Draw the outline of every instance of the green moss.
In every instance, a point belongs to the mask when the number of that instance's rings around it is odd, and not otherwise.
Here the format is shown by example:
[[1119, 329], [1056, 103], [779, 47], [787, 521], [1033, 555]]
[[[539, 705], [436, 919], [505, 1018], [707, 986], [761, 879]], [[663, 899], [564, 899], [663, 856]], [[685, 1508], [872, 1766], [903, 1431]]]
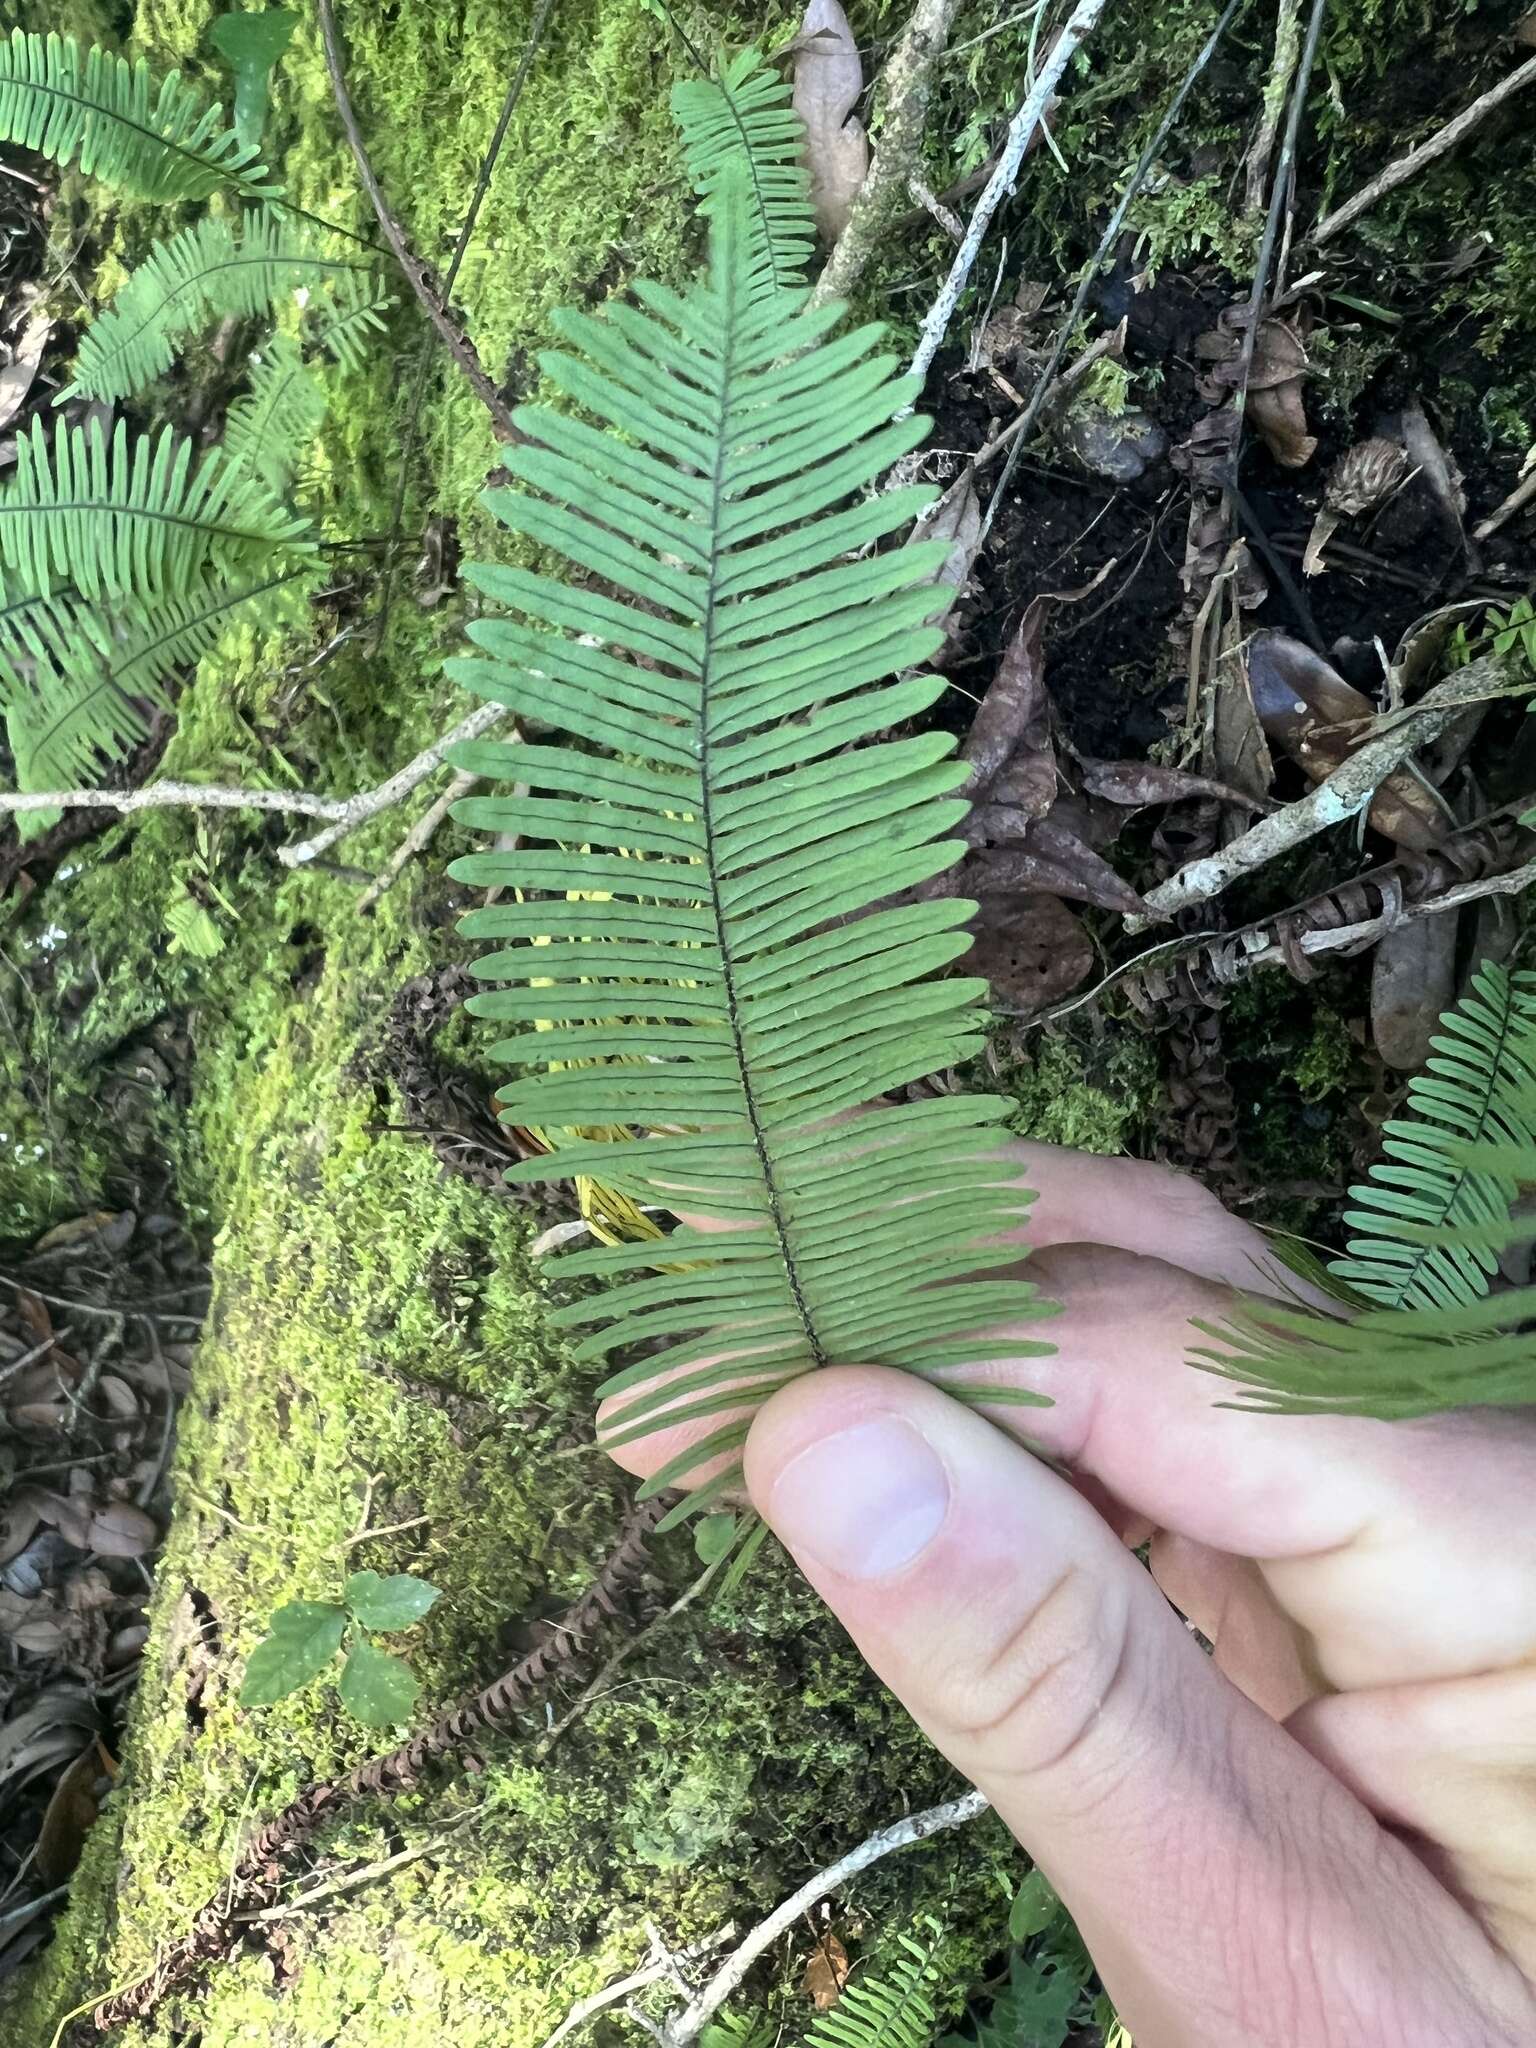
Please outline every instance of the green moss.
[[998, 1086], [1016, 1105], [1008, 1126], [1017, 1134], [1094, 1153], [1115, 1154], [1132, 1149], [1133, 1136], [1150, 1111], [1157, 1092], [1157, 1057], [1154, 1042], [1126, 1029], [1090, 1042], [1068, 1034], [1040, 1033], [1030, 1039], [1025, 1053], [1004, 1068]]

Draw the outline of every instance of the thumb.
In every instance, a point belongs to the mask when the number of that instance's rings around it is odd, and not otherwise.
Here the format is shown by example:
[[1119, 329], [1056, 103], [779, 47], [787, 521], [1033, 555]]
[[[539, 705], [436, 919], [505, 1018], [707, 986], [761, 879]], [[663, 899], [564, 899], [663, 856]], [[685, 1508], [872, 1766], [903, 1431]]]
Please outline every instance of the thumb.
[[1466, 2038], [1468, 1983], [1520, 2000], [1484, 1935], [1398, 1840], [1381, 1830], [1353, 1794], [1219, 1675], [1141, 1565], [1075, 1490], [977, 1414], [909, 1374], [847, 1367], [809, 1374], [773, 1396], [754, 1423], [745, 1457], [751, 1498], [874, 1667], [940, 1749], [980, 1788], [1065, 1898], [1140, 2048], [1293, 2048], [1296, 2043], [1439, 2043]]

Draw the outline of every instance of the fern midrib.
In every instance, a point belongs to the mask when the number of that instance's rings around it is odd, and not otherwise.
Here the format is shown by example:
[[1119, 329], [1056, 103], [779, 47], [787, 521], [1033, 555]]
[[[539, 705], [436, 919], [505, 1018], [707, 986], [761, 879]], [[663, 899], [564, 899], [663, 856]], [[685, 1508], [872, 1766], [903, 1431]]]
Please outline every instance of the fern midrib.
[[726, 293], [723, 347], [720, 354], [719, 423], [710, 480], [710, 531], [702, 637], [699, 740], [701, 787], [701, 820], [710, 903], [722, 969], [722, 993], [751, 1135], [767, 1195], [770, 1219], [778, 1244], [792, 1300], [815, 1366], [827, 1363], [801, 1284], [744, 1042], [735, 965], [726, 921], [721, 912], [712, 787], [711, 679], [721, 549], [719, 537], [724, 504], [723, 475], [730, 416], [731, 363], [737, 324], [737, 296], [734, 288]]
[[[277, 537], [268, 532], [213, 524], [183, 513], [175, 513], [151, 506], [127, 504], [111, 499], [92, 498], [85, 500], [53, 500], [15, 504], [0, 503], [0, 519], [82, 512], [175, 527], [207, 536], [211, 539], [266, 546], [274, 543]], [[157, 596], [177, 594], [160, 592]]]
[[[62, 101], [142, 137], [156, 146], [177, 156], [217, 182], [226, 181], [253, 192], [252, 179], [266, 168], [255, 161], [236, 170], [213, 162], [161, 132], [113, 108], [106, 108], [87, 98], [82, 90], [70, 91], [60, 87], [27, 79], [12, 80], [19, 90]], [[77, 160], [80, 146], [84, 139], [83, 132], [75, 141], [72, 161]]]
[[148, 332], [153, 331], [183, 292], [192, 290], [206, 280], [223, 272], [245, 268], [301, 267], [322, 274], [371, 271], [372, 265], [339, 259], [270, 256], [241, 253], [210, 265], [182, 279], [159, 303], [154, 312], [104, 356], [103, 367], [113, 366]]
[[[1498, 1079], [1519, 1011], [1518, 995], [1511, 983], [1501, 1016], [1498, 1048], [1487, 1072], [1487, 1089], [1476, 1132], [1467, 1142], [1474, 1145], [1484, 1142], [1493, 1107]], [[1417, 1248], [1392, 1306], [1400, 1308], [1408, 1304], [1420, 1275], [1438, 1247], [1423, 1245]], [[1463, 1163], [1457, 1170], [1440, 1215], [1439, 1228], [1446, 1227], [1463, 1190], [1476, 1169]]]

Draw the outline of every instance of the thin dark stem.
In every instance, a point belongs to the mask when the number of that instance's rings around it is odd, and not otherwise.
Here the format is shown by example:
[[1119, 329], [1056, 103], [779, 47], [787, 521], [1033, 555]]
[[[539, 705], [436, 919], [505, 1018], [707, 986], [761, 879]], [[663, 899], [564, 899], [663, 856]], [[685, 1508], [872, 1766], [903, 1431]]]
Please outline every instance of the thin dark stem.
[[383, 232], [411, 289], [472, 388], [485, 406], [504, 440], [515, 436], [510, 413], [480, 361], [472, 341], [449, 319], [443, 304], [428, 279], [426, 267], [413, 252], [398, 221], [391, 212], [364, 143], [348, 89], [333, 0], [315, 0], [328, 72], [341, 121], [361, 178]]
[[[443, 298], [449, 301], [478, 221], [479, 213], [555, 1], [540, 0], [516, 73], [510, 83], [479, 170], [476, 185], [444, 279]], [[430, 341], [425, 339], [417, 357], [401, 446], [390, 524], [390, 545], [386, 562], [374, 646], [382, 644], [393, 602], [398, 543], [421, 409], [423, 405], [431, 357]]]

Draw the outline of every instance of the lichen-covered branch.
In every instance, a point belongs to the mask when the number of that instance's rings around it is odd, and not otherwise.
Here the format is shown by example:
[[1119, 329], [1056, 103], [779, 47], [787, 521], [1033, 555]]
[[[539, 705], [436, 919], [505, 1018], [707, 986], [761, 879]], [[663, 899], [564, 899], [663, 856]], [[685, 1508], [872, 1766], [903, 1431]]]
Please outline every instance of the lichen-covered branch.
[[1306, 797], [1263, 819], [1224, 848], [1189, 863], [1145, 896], [1151, 915], [1127, 919], [1127, 928], [1134, 930], [1219, 895], [1232, 883], [1324, 830], [1353, 818], [1369, 807], [1380, 784], [1414, 752], [1440, 735], [1463, 707], [1505, 695], [1526, 693], [1530, 684], [1506, 681], [1498, 661], [1486, 657], [1449, 677], [1353, 753]]
[[967, 230], [939, 294], [926, 315], [909, 369], [913, 375], [925, 376], [943, 341], [993, 216], [1005, 196], [1010, 193], [1028, 147], [1039, 128], [1047, 106], [1073, 57], [1104, 12], [1108, 0], [1079, 0], [1043, 64], [1034, 85], [1014, 117], [996, 168], [979, 198]]
[[846, 297], [853, 291], [891, 223], [907, 202], [911, 181], [918, 171], [935, 64], [945, 48], [959, 0], [918, 0], [908, 25], [891, 52], [883, 71], [884, 116], [874, 160], [845, 227], [812, 293], [813, 304]]
[[869, 1866], [898, 1850], [930, 1838], [934, 1834], [967, 1823], [989, 1810], [990, 1803], [981, 1792], [974, 1790], [954, 1800], [906, 1817], [876, 1832], [805, 1883], [752, 1930], [696, 1998], [661, 2031], [664, 2048], [691, 2048], [711, 2018], [740, 1986], [754, 1962], [818, 1902]]

